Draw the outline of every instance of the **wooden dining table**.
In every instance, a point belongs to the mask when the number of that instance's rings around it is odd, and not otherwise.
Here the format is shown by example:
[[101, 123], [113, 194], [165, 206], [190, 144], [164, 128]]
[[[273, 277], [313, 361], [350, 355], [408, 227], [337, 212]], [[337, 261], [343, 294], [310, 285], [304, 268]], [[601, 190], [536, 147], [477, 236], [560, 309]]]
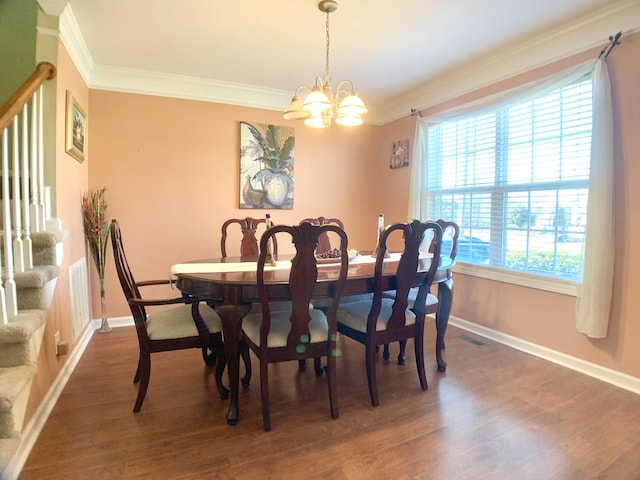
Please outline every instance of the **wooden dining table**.
[[[226, 418], [228, 424], [235, 425], [239, 418], [238, 394], [239, 390], [239, 343], [241, 335], [243, 317], [249, 312], [252, 304], [260, 302], [256, 277], [256, 257], [225, 257], [192, 261], [173, 266], [171, 273], [177, 287], [182, 293], [198, 297], [216, 309], [221, 319], [229, 380], [230, 402]], [[436, 359], [439, 371], [446, 370], [446, 363], [442, 358], [444, 340], [453, 298], [453, 282], [451, 270], [456, 263], [448, 257], [442, 256], [434, 283], [438, 284], [439, 311], [436, 315]], [[350, 262], [343, 296], [366, 294], [373, 291], [375, 261], [370, 254], [364, 254]], [[288, 287], [291, 255], [280, 255], [276, 266], [264, 271], [269, 301], [285, 301], [290, 300]], [[328, 298], [332, 296], [340, 269], [337, 264], [318, 264], [318, 276], [313, 298]], [[383, 290], [395, 290], [395, 275], [399, 254], [393, 254], [383, 265]], [[418, 283], [426, 274], [431, 262], [430, 255], [420, 259], [417, 279]]]

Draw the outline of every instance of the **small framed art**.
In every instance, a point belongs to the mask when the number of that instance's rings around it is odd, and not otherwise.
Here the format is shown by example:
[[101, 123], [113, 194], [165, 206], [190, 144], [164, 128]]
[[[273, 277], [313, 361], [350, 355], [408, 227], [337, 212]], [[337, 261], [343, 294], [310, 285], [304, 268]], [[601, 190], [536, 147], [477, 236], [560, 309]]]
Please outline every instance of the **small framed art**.
[[65, 133], [65, 151], [75, 158], [78, 162], [83, 162], [85, 158], [86, 144], [87, 120], [84, 110], [80, 107], [71, 93], [72, 92], [66, 91], [66, 110]]
[[392, 169], [398, 168], [405, 167], [409, 165], [409, 142], [408, 138], [403, 140], [400, 140], [394, 143], [392, 149], [392, 153], [389, 167]]

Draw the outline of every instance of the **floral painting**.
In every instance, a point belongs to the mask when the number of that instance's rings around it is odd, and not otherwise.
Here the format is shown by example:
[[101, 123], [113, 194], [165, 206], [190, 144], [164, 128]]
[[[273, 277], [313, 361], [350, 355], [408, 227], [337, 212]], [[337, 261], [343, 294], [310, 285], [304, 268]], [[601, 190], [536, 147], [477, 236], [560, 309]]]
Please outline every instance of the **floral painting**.
[[247, 209], [292, 209], [294, 194], [294, 162], [295, 128], [264, 124], [251, 124], [244, 122], [240, 122], [240, 186], [239, 207]]
[[390, 168], [393, 169], [398, 168], [405, 167], [409, 165], [409, 142], [408, 138], [403, 140], [400, 140], [394, 143], [392, 149], [392, 153], [390, 163]]

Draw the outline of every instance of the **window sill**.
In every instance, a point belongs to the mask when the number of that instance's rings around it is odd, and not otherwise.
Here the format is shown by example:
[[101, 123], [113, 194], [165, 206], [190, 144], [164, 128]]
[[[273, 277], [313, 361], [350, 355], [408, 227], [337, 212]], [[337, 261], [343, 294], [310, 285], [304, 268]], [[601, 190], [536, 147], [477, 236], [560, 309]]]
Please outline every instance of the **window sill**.
[[529, 273], [517, 272], [496, 267], [457, 262], [452, 272], [515, 285], [571, 296], [577, 296], [577, 284], [575, 281], [565, 280], [539, 275]]

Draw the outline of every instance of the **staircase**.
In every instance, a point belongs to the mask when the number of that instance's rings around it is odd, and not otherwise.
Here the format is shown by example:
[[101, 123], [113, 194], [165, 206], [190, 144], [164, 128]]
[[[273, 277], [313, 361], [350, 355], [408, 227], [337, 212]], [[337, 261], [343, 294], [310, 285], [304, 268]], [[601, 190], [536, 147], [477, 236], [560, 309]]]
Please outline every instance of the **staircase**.
[[42, 84], [55, 76], [55, 68], [50, 62], [37, 65], [34, 72], [0, 109], [0, 180], [1, 194], [0, 201], [0, 265], [1, 269], [0, 288], [0, 478], [5, 478], [4, 471], [18, 449], [31, 385], [36, 373], [37, 361], [44, 333], [49, 308], [59, 273], [62, 256], [62, 230], [46, 216], [50, 210], [43, 177], [43, 117]]

